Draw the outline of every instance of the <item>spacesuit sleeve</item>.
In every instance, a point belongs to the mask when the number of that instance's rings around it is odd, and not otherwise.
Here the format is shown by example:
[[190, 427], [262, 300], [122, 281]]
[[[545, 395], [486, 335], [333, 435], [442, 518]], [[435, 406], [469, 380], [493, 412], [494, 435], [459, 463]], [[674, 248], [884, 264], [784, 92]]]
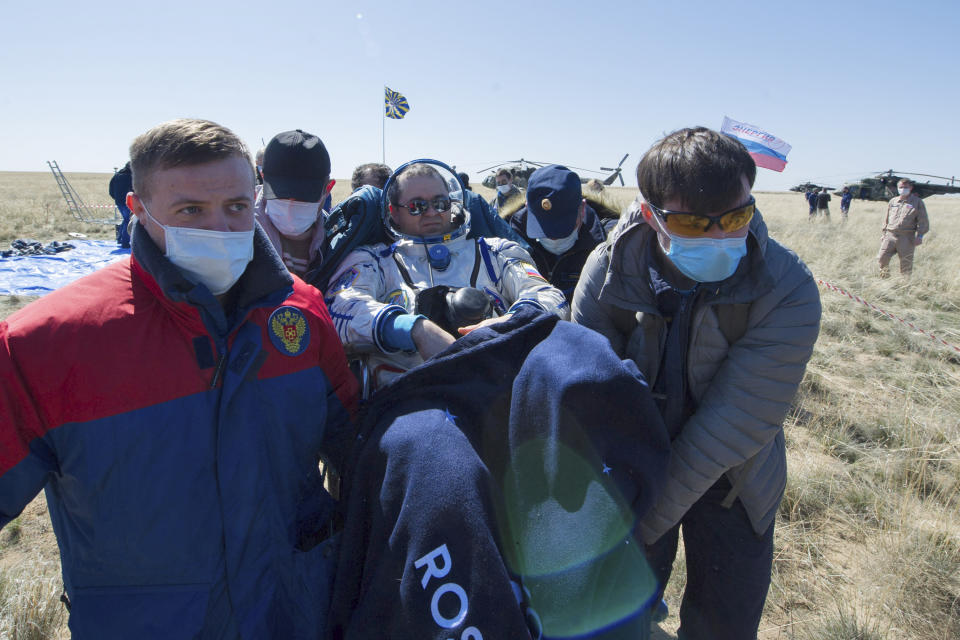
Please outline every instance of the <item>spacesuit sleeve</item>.
[[359, 351], [377, 351], [388, 353], [398, 351], [385, 345], [382, 334], [385, 320], [395, 314], [408, 312], [404, 307], [382, 301], [385, 297], [385, 276], [382, 262], [385, 258], [381, 254], [382, 244], [369, 247], [364, 247], [348, 254], [330, 280], [330, 285], [325, 295], [325, 299], [336, 330], [345, 347]]
[[549, 313], [553, 313], [564, 320], [569, 319], [570, 309], [565, 297], [561, 291], [549, 284], [537, 269], [533, 260], [525, 250], [512, 241], [497, 239], [483, 239], [486, 247], [482, 247], [496, 263], [496, 269], [499, 273], [498, 290], [510, 304], [508, 308], [512, 311], [524, 305], [533, 306]]

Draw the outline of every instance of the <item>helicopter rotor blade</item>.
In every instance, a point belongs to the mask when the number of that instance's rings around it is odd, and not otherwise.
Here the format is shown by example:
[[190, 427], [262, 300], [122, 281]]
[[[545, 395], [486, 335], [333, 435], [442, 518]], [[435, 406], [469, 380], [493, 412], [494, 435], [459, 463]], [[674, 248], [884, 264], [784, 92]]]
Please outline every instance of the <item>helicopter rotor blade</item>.
[[562, 165], [565, 166], [569, 169], [583, 172], [598, 173], [598, 171], [596, 170], [584, 168], [577, 167], [570, 165]]
[[625, 161], [629, 156], [629, 153], [626, 153], [618, 164], [618, 168], [622, 166]]
[[890, 170], [883, 172], [879, 172], [879, 174], [892, 175], [898, 175], [919, 176], [940, 179], [950, 181], [948, 180], [953, 180], [956, 178], [919, 173], [903, 172], [897, 171]]
[[496, 164], [486, 168], [478, 170], [478, 173], [482, 173], [493, 169], [502, 166], [502, 164], [506, 164], [504, 163], [499, 163], [501, 164]]
[[615, 182], [616, 178], [620, 177], [621, 183], [624, 183], [621, 175], [621, 171], [618, 167], [617, 169], [602, 181], [604, 185], [609, 186]]
[[625, 183], [622, 175], [623, 174], [618, 172], [618, 174], [617, 175], [621, 183], [621, 187], [625, 187]]

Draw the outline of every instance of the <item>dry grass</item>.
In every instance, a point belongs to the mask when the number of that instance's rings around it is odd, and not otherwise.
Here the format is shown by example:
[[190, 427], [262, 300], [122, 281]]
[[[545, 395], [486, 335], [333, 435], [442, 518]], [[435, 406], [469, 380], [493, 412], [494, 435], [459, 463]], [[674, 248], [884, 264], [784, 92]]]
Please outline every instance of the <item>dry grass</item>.
[[58, 562], [33, 558], [20, 563], [17, 567], [0, 571], [0, 637], [15, 640], [48, 640], [69, 637], [66, 627], [67, 614], [59, 599], [63, 591]]
[[[10, 241], [19, 238], [30, 238], [45, 241], [69, 239], [68, 232], [81, 232], [93, 238], [114, 239], [113, 226], [81, 223], [72, 216], [51, 173], [21, 172], [0, 172], [0, 247], [6, 249]], [[67, 178], [87, 205], [112, 203], [107, 188], [111, 175], [103, 174], [73, 173], [67, 174]], [[114, 213], [109, 209], [97, 209], [106, 217]]]
[[[778, 519], [773, 580], [761, 629], [762, 639], [819, 640], [945, 640], [960, 637], [960, 395], [960, 353], [837, 293], [821, 288], [824, 312], [821, 336], [786, 425], [790, 470], [788, 486]], [[913, 279], [878, 279], [875, 261], [884, 204], [854, 201], [849, 222], [841, 226], [837, 210], [830, 224], [807, 222], [806, 204], [799, 194], [759, 193], [756, 197], [774, 238], [797, 251], [817, 277], [847, 290], [960, 347], [960, 257], [950, 240], [960, 235], [960, 199], [943, 197], [927, 199], [933, 230], [919, 250]], [[30, 598], [44, 611], [55, 611], [60, 591], [55, 549], [43, 500], [39, 497], [17, 521], [0, 535], [0, 636], [26, 637], [34, 622], [15, 622]], [[77, 226], [67, 212], [51, 175], [0, 173], [0, 243], [28, 235], [44, 241], [59, 239], [69, 230], [109, 238], [113, 230]], [[69, 175], [88, 202], [106, 202], [107, 175]], [[682, 557], [666, 594], [672, 612], [657, 637], [672, 637], [682, 586]], [[26, 298], [0, 298], [0, 318], [28, 302]], [[611, 195], [628, 202], [636, 190], [614, 189]], [[341, 180], [334, 193], [335, 202], [349, 191], [348, 181]], [[64, 623], [43, 614], [48, 633]], [[10, 584], [24, 585], [26, 595], [11, 596]], [[492, 190], [476, 189], [488, 198]]]

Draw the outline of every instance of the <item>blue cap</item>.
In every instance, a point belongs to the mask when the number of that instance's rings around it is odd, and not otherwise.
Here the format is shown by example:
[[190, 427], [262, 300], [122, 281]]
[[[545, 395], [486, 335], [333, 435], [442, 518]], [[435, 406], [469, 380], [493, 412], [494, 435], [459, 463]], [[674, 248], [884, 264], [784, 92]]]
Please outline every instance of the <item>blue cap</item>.
[[527, 211], [526, 222], [526, 236], [532, 239], [545, 238], [557, 239], [569, 236], [576, 226], [582, 199], [581, 181], [578, 175], [564, 166], [558, 165], [549, 165], [533, 172], [528, 180], [526, 196]]

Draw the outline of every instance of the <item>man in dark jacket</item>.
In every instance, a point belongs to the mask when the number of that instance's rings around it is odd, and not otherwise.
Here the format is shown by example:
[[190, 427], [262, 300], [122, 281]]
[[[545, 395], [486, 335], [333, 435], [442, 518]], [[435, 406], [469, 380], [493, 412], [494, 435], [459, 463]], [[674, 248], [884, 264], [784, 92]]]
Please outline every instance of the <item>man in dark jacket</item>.
[[816, 198], [818, 214], [819, 216], [829, 220], [830, 215], [829, 208], [829, 203], [831, 199], [831, 195], [826, 188], [821, 188]]
[[538, 270], [549, 282], [563, 292], [568, 301], [572, 301], [574, 290], [587, 257], [593, 248], [605, 240], [606, 230], [595, 212], [582, 197], [581, 181], [576, 173], [561, 165], [550, 165], [536, 170], [530, 177], [526, 194], [526, 205], [510, 217], [510, 225], [527, 243]]
[[631, 529], [659, 493], [669, 453], [667, 437], [648, 388], [632, 363], [619, 359], [603, 336], [533, 309], [519, 309], [509, 320], [476, 330], [372, 396], [360, 422], [358, 445], [344, 477], [346, 515], [331, 614], [332, 638], [457, 639], [553, 637], [646, 638], [649, 629], [648, 612], [657, 584]]
[[850, 206], [853, 195], [848, 186], [844, 186], [842, 190], [840, 206], [841, 215], [844, 222], [847, 220]]
[[108, 187], [109, 193], [122, 217], [122, 222], [116, 226], [116, 240], [121, 247], [130, 248], [130, 237], [128, 229], [130, 215], [130, 211], [126, 203], [127, 194], [132, 190], [132, 175], [129, 160], [121, 169], [117, 170], [111, 179]]
[[672, 452], [665, 489], [637, 527], [662, 586], [669, 579], [681, 529], [684, 537], [687, 581], [680, 612], [680, 636], [692, 640], [738, 640], [756, 637], [772, 569], [774, 519], [787, 481], [783, 422], [816, 342], [821, 310], [817, 286], [805, 265], [793, 253], [769, 238], [751, 192], [756, 173], [755, 163], [740, 141], [700, 127], [673, 132], [650, 148], [636, 169], [642, 200], [586, 262], [573, 302], [573, 320], [606, 335], [617, 354], [631, 358], [648, 378], [671, 438]]

